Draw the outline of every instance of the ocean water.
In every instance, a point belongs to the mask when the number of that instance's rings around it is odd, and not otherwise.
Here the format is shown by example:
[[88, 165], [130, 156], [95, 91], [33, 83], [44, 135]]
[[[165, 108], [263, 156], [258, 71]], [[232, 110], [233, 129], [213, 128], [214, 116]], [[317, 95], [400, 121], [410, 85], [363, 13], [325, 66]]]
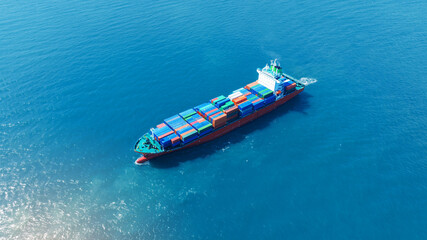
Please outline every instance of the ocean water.
[[[427, 1], [409, 1], [278, 1], [119, 1], [15, 1], [7, 0], [0, 3], [0, 239], [427, 239], [427, 7]], [[319, 81], [281, 108], [215, 141], [159, 159], [143, 166], [133, 165], [138, 155], [132, 151], [134, 143], [147, 130], [169, 116], [241, 87], [257, 78], [256, 68], [262, 67], [272, 58], [279, 58], [285, 71], [296, 77], [313, 77]]]

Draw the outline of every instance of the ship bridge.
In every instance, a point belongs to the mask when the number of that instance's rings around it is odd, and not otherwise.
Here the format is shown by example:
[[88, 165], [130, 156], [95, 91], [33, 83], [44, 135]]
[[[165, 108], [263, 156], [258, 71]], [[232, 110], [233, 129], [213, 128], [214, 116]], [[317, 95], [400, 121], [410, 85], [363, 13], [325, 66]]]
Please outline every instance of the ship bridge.
[[274, 92], [278, 99], [279, 99], [286, 95], [286, 86], [292, 83], [296, 83], [296, 89], [300, 89], [305, 87], [307, 85], [302, 82], [284, 73], [281, 66], [277, 59], [271, 61], [270, 65], [268, 64], [262, 69], [256, 69], [259, 74], [257, 82], [262, 85]]

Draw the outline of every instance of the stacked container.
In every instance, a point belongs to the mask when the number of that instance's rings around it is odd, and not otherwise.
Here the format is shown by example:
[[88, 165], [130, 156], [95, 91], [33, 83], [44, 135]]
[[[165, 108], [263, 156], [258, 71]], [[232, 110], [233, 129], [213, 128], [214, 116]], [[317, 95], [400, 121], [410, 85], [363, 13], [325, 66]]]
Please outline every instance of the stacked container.
[[256, 85], [258, 85], [258, 82], [256, 81], [254, 82], [253, 82], [249, 84], [246, 85], [245, 88], [246, 89], [250, 91], [250, 89]]
[[251, 93], [248, 95], [247, 96], [247, 101], [251, 102], [253, 106], [254, 110], [257, 110], [263, 107], [264, 105], [264, 100]]
[[199, 136], [202, 136], [212, 131], [213, 129], [212, 124], [211, 124], [205, 119], [198, 114], [197, 113], [194, 109], [190, 109], [183, 112], [179, 113], [180, 116], [197, 131]]
[[232, 106], [228, 108], [223, 110], [223, 111], [227, 116], [227, 122], [231, 122], [231, 121], [236, 119], [237, 117], [238, 119], [239, 114], [239, 110], [237, 106], [236, 106], [231, 102], [233, 104]]
[[295, 91], [296, 87], [296, 83], [294, 83], [294, 82], [290, 80], [286, 80], [285, 82], [284, 80], [284, 84], [287, 95], [288, 94], [294, 91]]
[[181, 141], [185, 144], [189, 142], [198, 138], [198, 132], [180, 116], [179, 115], [175, 115], [163, 121], [170, 127], [170, 128], [174, 130], [176, 134], [180, 137]]
[[158, 141], [163, 148], [175, 147], [181, 143], [185, 144], [190, 142], [213, 131], [213, 128], [218, 128], [224, 126], [227, 122], [231, 122], [239, 117], [244, 117], [261, 108], [276, 101], [276, 94], [278, 98], [283, 97], [282, 93], [288, 94], [296, 90], [296, 83], [284, 77], [280, 79], [280, 85], [276, 93], [272, 91], [257, 81], [249, 84], [242, 88], [236, 90], [231, 94], [226, 97], [222, 95], [210, 100], [210, 103], [205, 103], [198, 106], [193, 109], [189, 109], [164, 120], [164, 123], [159, 124], [152, 132], [154, 139]]
[[276, 97], [271, 90], [270, 90], [264, 86], [255, 82], [254, 83], [248, 84], [245, 88], [250, 91], [257, 96], [263, 99], [264, 99], [264, 104], [267, 105], [276, 101]]
[[265, 86], [259, 86], [261, 87], [257, 87], [255, 91], [257, 96], [258, 96], [264, 99], [271, 96], [272, 94], [273, 96], [273, 92], [269, 89], [264, 87]]
[[240, 116], [243, 117], [244, 117], [248, 115], [253, 112], [253, 107], [252, 103], [248, 101], [244, 101], [239, 104], [237, 104], [238, 110], [239, 108]]
[[159, 141], [163, 148], [174, 147], [180, 144], [180, 140], [179, 136], [175, 133], [172, 133], [172, 134], [168, 136], [163, 138]]
[[[221, 100], [214, 105], [219, 108], [219, 110], [223, 112], [226, 116], [227, 122], [229, 122], [237, 118], [238, 118], [239, 114], [238, 115], [239, 111], [237, 107], [238, 106], [235, 106], [234, 102], [228, 98], [225, 98], [225, 96], [221, 103]], [[233, 92], [234, 94], [237, 90]], [[233, 100], [235, 99], [234, 97]]]
[[167, 124], [162, 123], [158, 125], [157, 126], [155, 129], [152, 129], [153, 136], [155, 140], [159, 140], [159, 139], [167, 136], [173, 133], [173, 130], [166, 125]]
[[229, 100], [225, 103], [225, 104], [220, 107], [219, 109], [222, 111], [229, 109], [231, 107], [235, 106], [233, 102]]
[[215, 107], [219, 108], [223, 106], [225, 104], [230, 101], [229, 99], [222, 95], [220, 96], [215, 98], [211, 100], [211, 103], [216, 106]]
[[187, 110], [180, 113], [179, 112], [179, 116], [180, 116], [184, 119], [188, 118], [189, 117], [194, 115], [195, 113], [196, 115], [196, 111], [193, 110], [195, 109], [189, 109]]
[[233, 93], [238, 92], [242, 93], [245, 97], [246, 96], [250, 94], [251, 92], [244, 88], [239, 88], [241, 89], [238, 89], [234, 91], [233, 92]]
[[232, 102], [236, 105], [237, 105], [246, 101], [247, 100], [246, 96], [242, 95], [242, 96], [237, 97], [233, 99], [232, 98]]
[[208, 103], [204, 103], [202, 104], [201, 104], [193, 108], [196, 112], [200, 113], [200, 109], [204, 108], [204, 107], [212, 105], [213, 104]]
[[195, 109], [200, 115], [204, 117], [211, 122], [214, 128], [218, 128], [224, 126], [227, 120], [227, 118], [225, 114], [218, 109], [218, 108], [211, 104], [204, 104], [197, 106]]
[[171, 128], [164, 123], [158, 125], [156, 125], [158, 126], [154, 129], [152, 131], [154, 139], [158, 141], [161, 145], [163, 148], [167, 148], [171, 146], [175, 146], [179, 144], [179, 138], [174, 132]]
[[231, 101], [235, 98], [239, 97], [243, 95], [241, 92], [237, 91], [238, 92], [234, 92], [228, 96], [228, 99], [232, 100]]
[[214, 104], [217, 102], [222, 100], [225, 99], [225, 96], [221, 95], [222, 96], [219, 96], [210, 100], [211, 103]]
[[273, 93], [272, 95], [265, 97], [264, 98], [264, 104], [267, 105], [275, 102], [276, 101], [276, 97]]
[[204, 118], [198, 114], [195, 114], [185, 119], [192, 127], [196, 129], [200, 137], [201, 136], [202, 136], [209, 133], [213, 131], [213, 127], [211, 123]]

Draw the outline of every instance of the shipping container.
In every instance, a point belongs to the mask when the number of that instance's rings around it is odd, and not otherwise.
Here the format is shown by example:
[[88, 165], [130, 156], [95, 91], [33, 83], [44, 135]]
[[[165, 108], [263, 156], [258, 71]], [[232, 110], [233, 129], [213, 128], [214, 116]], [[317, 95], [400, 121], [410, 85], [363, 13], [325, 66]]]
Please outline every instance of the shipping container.
[[183, 144], [187, 144], [187, 143], [192, 141], [198, 138], [198, 135], [196, 134], [187, 134], [182, 136], [181, 137], [181, 142], [182, 140]]
[[245, 88], [240, 88], [235, 90], [234, 89], [233, 93], [237, 92], [241, 92], [242, 89], [243, 89]]
[[256, 81], [254, 82], [253, 82], [249, 84], [248, 83], [245, 87], [245, 89], [249, 90], [254, 86], [258, 84], [258, 82]]
[[286, 90], [289, 91], [291, 89], [296, 87], [296, 83], [292, 83], [291, 85], [286, 86]]
[[212, 124], [214, 128], [218, 128], [225, 125], [225, 124], [227, 120], [227, 118], [225, 114], [224, 113], [220, 113], [219, 115], [212, 119]]
[[257, 110], [263, 107], [264, 107], [264, 100], [260, 98], [257, 99], [252, 101], [253, 106], [254, 110]]
[[179, 136], [175, 133], [174, 133], [170, 135], [171, 141], [172, 146], [176, 146], [179, 145], [180, 141], [180, 140]]
[[231, 94], [228, 96], [228, 99], [233, 100], [235, 98], [239, 97], [243, 95], [241, 92], [235, 92]]
[[239, 117], [244, 117], [252, 113], [253, 112], [252, 108], [249, 108], [245, 110], [240, 110], [239, 115], [241, 116]]
[[286, 91], [286, 94], [289, 94], [295, 91], [296, 89], [297, 88], [293, 88], [291, 89]]
[[222, 111], [223, 111], [234, 106], [235, 106], [233, 102], [231, 101], [229, 101], [223, 105], [220, 109]]
[[172, 145], [171, 143], [171, 139], [167, 137], [163, 138], [159, 140], [160, 145], [164, 148], [167, 148], [171, 146]]
[[229, 102], [229, 99], [227, 98], [225, 98], [221, 100], [216, 102], [215, 105], [215, 107], [220, 108], [221, 107], [228, 102]]
[[227, 122], [231, 122], [235, 120], [239, 117], [239, 112], [236, 112], [238, 113], [228, 116], [227, 117]]
[[183, 112], [179, 113], [179, 117], [180, 116], [184, 119], [185, 119], [197, 113], [193, 110], [195, 109], [189, 109]]
[[204, 103], [202, 104], [201, 104], [193, 108], [195, 111], [198, 111], [203, 108], [212, 104], [208, 103]]
[[160, 123], [162, 124], [158, 124], [156, 127], [156, 128], [160, 128], [166, 126], [166, 124], [164, 123]]
[[156, 140], [160, 140], [160, 139], [165, 137], [173, 133], [174, 132], [170, 127], [165, 124], [164, 125], [160, 124], [158, 125], [162, 127], [156, 128], [152, 130], [153, 136]]
[[274, 102], [275, 102], [276, 98], [275, 95], [272, 95], [272, 96], [265, 98], [264, 102], [266, 106], [267, 105], [270, 104]]
[[226, 97], [222, 95], [220, 96], [219, 96], [215, 98], [211, 99], [210, 103], [211, 102], [213, 104], [214, 104], [219, 101], [224, 100]]
[[233, 106], [225, 110], [224, 109], [224, 113], [228, 116], [229, 115], [231, 115], [238, 112], [238, 107], [234, 105]]
[[241, 103], [238, 105], [239, 110], [245, 110], [249, 108], [253, 109], [252, 108], [252, 103], [250, 101], [246, 101]]
[[232, 102], [237, 105], [247, 100], [246, 97], [247, 96], [243, 96], [242, 94], [242, 96], [232, 99]]

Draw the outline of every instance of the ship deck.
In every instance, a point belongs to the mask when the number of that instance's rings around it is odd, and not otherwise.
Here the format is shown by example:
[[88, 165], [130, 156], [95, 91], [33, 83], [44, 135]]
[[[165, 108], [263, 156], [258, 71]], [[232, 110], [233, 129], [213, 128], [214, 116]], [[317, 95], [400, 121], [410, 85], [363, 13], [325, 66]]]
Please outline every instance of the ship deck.
[[216, 129], [212, 132], [190, 142], [184, 145], [177, 146], [177, 147], [164, 150], [157, 141], [156, 141], [147, 133], [136, 142], [134, 151], [144, 155], [146, 160], [162, 155], [201, 144], [210, 141], [219, 137], [247, 123], [252, 121], [257, 118], [273, 110], [287, 101], [291, 99], [303, 91], [305, 87], [301, 86], [297, 86], [296, 90], [293, 92], [284, 96], [280, 99], [255, 111], [247, 116], [232, 121], [221, 127]]

